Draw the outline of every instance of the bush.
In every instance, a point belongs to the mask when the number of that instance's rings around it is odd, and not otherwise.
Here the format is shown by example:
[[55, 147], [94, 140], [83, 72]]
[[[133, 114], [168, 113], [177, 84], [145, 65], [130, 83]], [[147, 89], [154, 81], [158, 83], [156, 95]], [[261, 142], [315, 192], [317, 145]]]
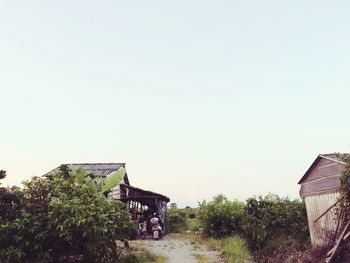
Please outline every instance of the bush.
[[304, 202], [299, 200], [290, 200], [287, 198], [281, 198], [276, 195], [268, 195], [265, 197], [251, 198], [247, 199], [246, 210], [246, 220], [244, 226], [244, 236], [253, 250], [258, 250], [265, 246], [267, 241], [276, 239], [282, 236], [285, 239], [295, 239], [303, 243], [307, 243], [309, 238], [308, 224], [306, 210]]
[[245, 216], [244, 203], [237, 201], [232, 201], [224, 200], [220, 202], [213, 201], [206, 203], [205, 201], [200, 204], [199, 212], [200, 220], [202, 224], [204, 233], [210, 236], [217, 238], [227, 237], [233, 235], [238, 235], [242, 233], [242, 222]]
[[169, 232], [180, 232], [186, 228], [186, 213], [181, 209], [177, 208], [176, 204], [172, 204], [168, 210], [167, 211], [167, 220], [166, 218], [167, 230]]
[[[123, 204], [118, 201], [106, 199], [103, 192], [91, 190], [97, 188], [91, 186], [95, 183], [91, 177], [79, 171], [75, 172], [69, 169], [64, 169], [52, 174], [49, 178], [35, 177], [30, 181], [25, 182], [23, 190], [17, 189], [10, 191], [19, 201], [8, 203], [13, 217], [0, 213], [0, 263], [33, 262], [65, 262], [82, 257], [84, 262], [109, 262], [118, 258], [118, 252], [115, 240], [126, 240], [128, 231], [132, 225], [129, 213], [122, 209]], [[0, 206], [0, 212], [6, 204], [2, 202]]]
[[246, 204], [238, 201], [229, 201], [220, 194], [213, 201], [200, 203], [199, 218], [206, 234], [215, 238], [220, 238], [234, 235], [238, 235], [242, 237], [247, 241], [250, 248], [255, 252], [263, 248], [268, 245], [268, 241], [280, 239], [283, 240], [297, 240], [303, 244], [307, 244], [309, 240], [309, 235], [307, 218], [305, 205], [303, 201], [297, 200], [290, 200], [287, 198], [281, 198], [275, 195], [268, 195], [265, 197], [251, 198], [247, 199]]

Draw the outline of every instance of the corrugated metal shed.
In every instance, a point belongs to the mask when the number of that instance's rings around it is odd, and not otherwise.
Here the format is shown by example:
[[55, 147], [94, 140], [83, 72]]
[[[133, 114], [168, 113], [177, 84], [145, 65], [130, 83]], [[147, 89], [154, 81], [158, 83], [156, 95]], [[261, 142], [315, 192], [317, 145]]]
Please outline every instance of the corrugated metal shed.
[[344, 160], [349, 157], [348, 153], [341, 154], [339, 153], [333, 153], [329, 154], [319, 154], [312, 164], [298, 183], [301, 185], [300, 190], [300, 195], [305, 201], [307, 211], [310, 234], [312, 244], [317, 246], [327, 244], [329, 238], [335, 230], [338, 221], [337, 212], [338, 208], [337, 204], [339, 193], [340, 181], [339, 179], [346, 164]]
[[[308, 221], [311, 240], [313, 245], [320, 246], [327, 243], [336, 229], [337, 221], [337, 213], [339, 213], [339, 208], [336, 206], [332, 206], [337, 202], [339, 195], [338, 191], [334, 193], [328, 193], [320, 195], [310, 196], [305, 198], [305, 202], [307, 209]], [[332, 208], [328, 210], [331, 206]]]

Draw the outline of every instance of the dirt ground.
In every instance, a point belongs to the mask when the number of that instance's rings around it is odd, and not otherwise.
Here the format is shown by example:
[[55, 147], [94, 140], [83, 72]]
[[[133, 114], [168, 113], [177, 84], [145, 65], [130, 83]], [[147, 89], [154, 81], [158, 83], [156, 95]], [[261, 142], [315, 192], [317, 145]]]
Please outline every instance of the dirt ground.
[[220, 257], [219, 252], [211, 251], [204, 247], [199, 245], [195, 244], [189, 240], [183, 239], [176, 235], [167, 235], [162, 239], [158, 241], [150, 239], [151, 240], [144, 240], [132, 241], [132, 244], [137, 245], [141, 245], [154, 254], [166, 257], [167, 259], [167, 263], [194, 263], [198, 262], [196, 256], [200, 255], [204, 256], [205, 260], [204, 262], [213, 263], [222, 263], [223, 261]]

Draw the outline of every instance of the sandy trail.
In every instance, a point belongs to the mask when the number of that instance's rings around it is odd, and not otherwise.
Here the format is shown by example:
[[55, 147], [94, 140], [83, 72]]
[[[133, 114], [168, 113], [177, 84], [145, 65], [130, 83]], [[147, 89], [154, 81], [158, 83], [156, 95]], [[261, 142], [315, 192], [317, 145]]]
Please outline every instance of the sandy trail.
[[152, 240], [145, 240], [133, 241], [132, 243], [141, 245], [154, 254], [166, 257], [167, 259], [167, 263], [194, 263], [198, 262], [195, 255], [203, 255], [208, 263], [221, 263], [224, 261], [220, 257], [219, 252], [211, 251], [204, 247], [196, 244], [193, 244], [190, 240], [182, 239], [175, 235], [167, 235], [162, 239], [158, 241]]

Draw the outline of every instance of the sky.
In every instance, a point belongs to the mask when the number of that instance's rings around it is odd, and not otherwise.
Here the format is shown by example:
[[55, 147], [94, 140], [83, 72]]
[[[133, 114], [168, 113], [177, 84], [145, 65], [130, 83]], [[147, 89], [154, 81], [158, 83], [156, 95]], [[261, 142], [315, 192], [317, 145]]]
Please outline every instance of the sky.
[[197, 1], [193, 0], [161, 1], [22, 1], [0, 0], [0, 168], [7, 171], [8, 177], [1, 181], [3, 185], [17, 185], [35, 175], [41, 175], [63, 163], [84, 162], [125, 162], [129, 178], [132, 185], [164, 194], [181, 207], [197, 205], [198, 201], [207, 200], [220, 193], [231, 199], [243, 200], [249, 197], [272, 193], [293, 198], [299, 198], [298, 181], [319, 153], [350, 152], [350, 122], [346, 119], [350, 114], [349, 102], [350, 94], [350, 21], [348, 1], [257, 1]]

